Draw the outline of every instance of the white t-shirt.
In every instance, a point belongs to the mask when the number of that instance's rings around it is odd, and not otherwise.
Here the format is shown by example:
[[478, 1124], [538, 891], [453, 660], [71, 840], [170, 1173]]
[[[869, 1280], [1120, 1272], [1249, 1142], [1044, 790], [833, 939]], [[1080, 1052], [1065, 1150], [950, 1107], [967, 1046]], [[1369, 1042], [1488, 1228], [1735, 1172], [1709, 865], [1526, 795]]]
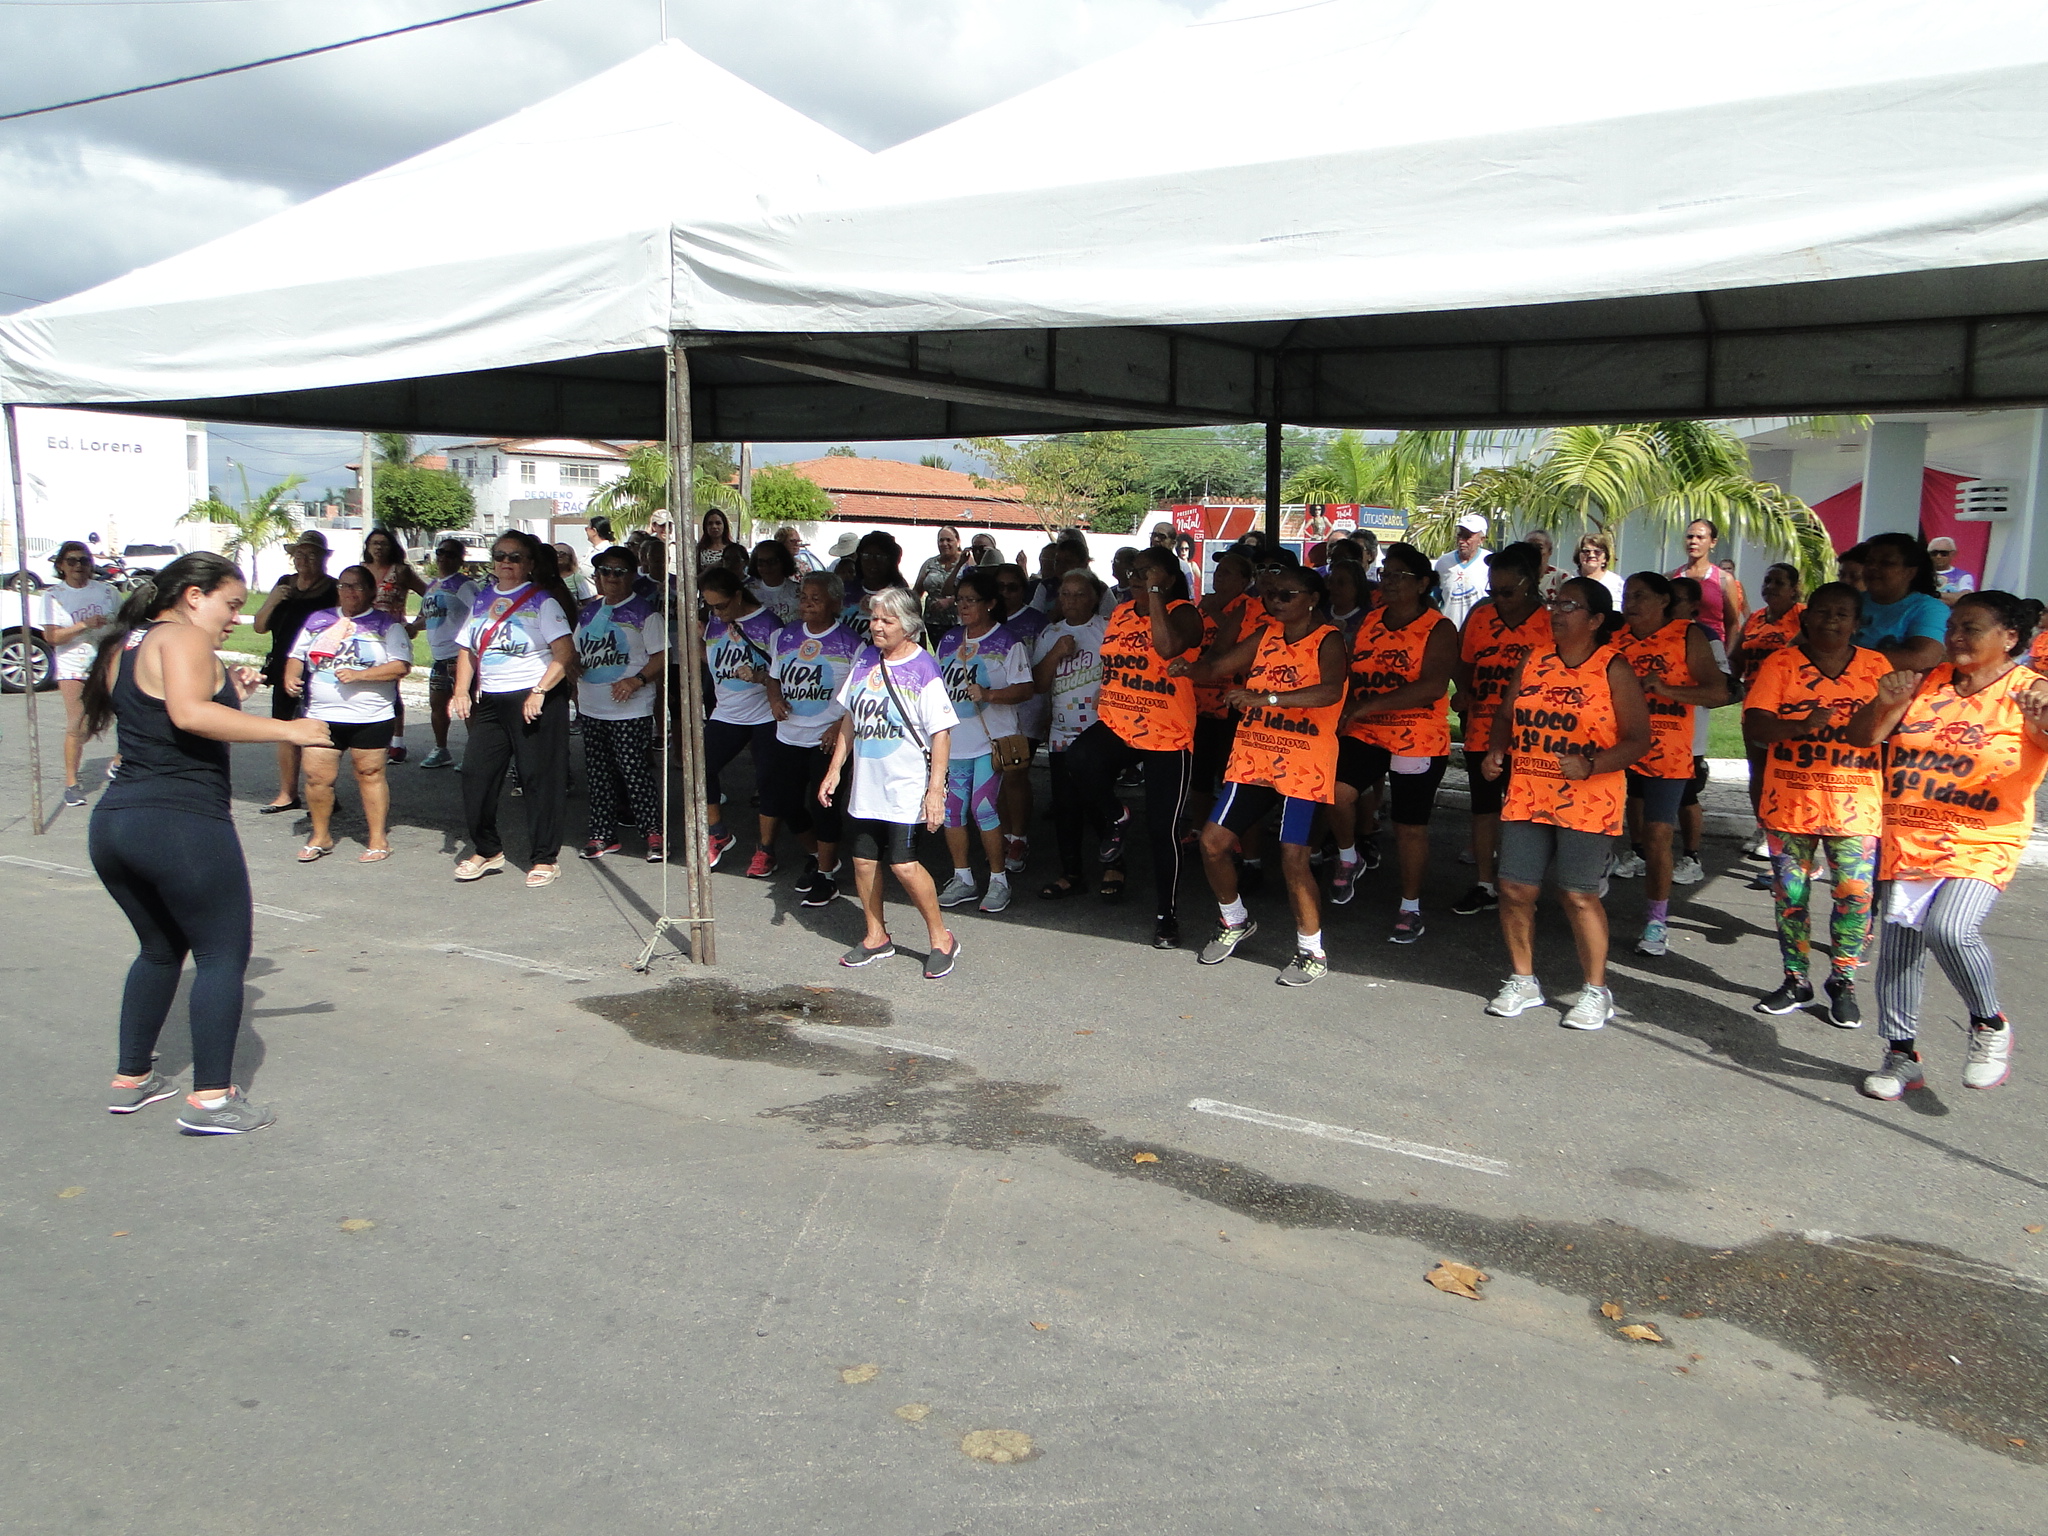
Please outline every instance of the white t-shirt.
[[793, 578], [775, 586], [769, 586], [757, 580], [747, 582], [747, 589], [757, 602], [776, 616], [778, 625], [785, 626], [796, 621], [801, 594], [801, 581]]
[[[1016, 707], [1016, 731], [1035, 742], [1045, 742], [1049, 737], [1051, 704], [1047, 696], [1035, 692]], [[1027, 662], [1031, 659], [1036, 640], [1047, 624], [1049, 617], [1026, 605], [1001, 621], [1024, 646]]]
[[775, 634], [773, 674], [791, 715], [777, 724], [777, 740], [795, 747], [818, 746], [829, 728], [844, 712], [837, 697], [862, 643], [842, 623], [834, 622], [820, 635], [799, 622], [786, 626]]
[[109, 584], [92, 579], [79, 588], [60, 581], [43, 589], [39, 597], [37, 624], [44, 629], [84, 624], [92, 626], [86, 633], [54, 650], [55, 677], [60, 680], [83, 680], [89, 673], [99, 639], [98, 631], [108, 625], [120, 607], [121, 599]]
[[938, 656], [947, 692], [958, 721], [951, 738], [950, 761], [961, 761], [990, 754], [992, 737], [1016, 734], [1017, 706], [975, 702], [967, 698], [965, 689], [976, 684], [987, 689], [1000, 689], [1031, 680], [1027, 648], [1005, 625], [996, 624], [977, 638], [967, 638], [963, 627], [950, 630], [941, 641]]
[[578, 684], [578, 708], [583, 715], [604, 721], [650, 717], [659, 688], [653, 684], [641, 687], [623, 704], [613, 697], [612, 684], [643, 672], [651, 656], [664, 653], [668, 644], [663, 616], [647, 599], [633, 594], [611, 607], [594, 597], [579, 606], [575, 636], [581, 672]]
[[1050, 751], [1062, 751], [1096, 720], [1101, 676], [1099, 651], [1106, 631], [1106, 621], [1098, 617], [1076, 627], [1063, 620], [1046, 626], [1038, 637], [1031, 656], [1035, 664], [1044, 660], [1061, 638], [1072, 636], [1078, 650], [1058, 664], [1052, 677]]
[[773, 718], [764, 683], [747, 682], [738, 675], [743, 671], [756, 668], [765, 674], [772, 665], [774, 636], [780, 627], [773, 613], [763, 607], [733, 625], [714, 618], [706, 626], [706, 658], [717, 690], [712, 720], [749, 726], [770, 722]]
[[340, 683], [335, 674], [342, 670], [364, 670], [400, 660], [412, 662], [412, 641], [401, 616], [373, 609], [349, 618], [333, 608], [308, 616], [289, 654], [303, 663], [305, 711], [310, 718], [342, 724], [374, 723], [394, 717], [399, 681]]
[[[541, 681], [549, 664], [552, 641], [572, 634], [570, 623], [555, 599], [524, 584], [508, 592], [493, 586], [479, 591], [476, 605], [458, 637], [458, 646], [477, 655], [480, 672], [480, 692], [492, 693], [515, 692], [532, 688]], [[478, 655], [478, 644], [486, 631], [495, 628], [487, 650]], [[503, 617], [515, 603], [516, 610]]]
[[1470, 561], [1461, 561], [1455, 550], [1440, 557], [1435, 566], [1440, 582], [1440, 601], [1442, 610], [1460, 629], [1472, 608], [1487, 596], [1489, 573], [1487, 561], [1491, 551], [1481, 547]]
[[[1706, 755], [1712, 710], [1696, 704], [1693, 708], [1694, 718], [1694, 735], [1692, 751], [1695, 758]], [[1722, 642], [1709, 635], [1709, 642], [1717, 670], [1724, 674], [1728, 671], [1728, 655]]]
[[419, 618], [434, 661], [452, 661], [460, 648], [459, 637], [475, 605], [479, 584], [467, 576], [460, 572], [430, 581], [421, 600]]
[[[927, 750], [939, 731], [949, 731], [958, 723], [936, 660], [922, 650], [905, 662], [886, 664], [894, 686], [894, 698], [885, 683], [878, 651], [864, 645], [854, 660], [837, 700], [852, 720], [854, 740], [850, 760], [852, 785], [848, 812], [854, 817], [907, 825], [920, 821], [929, 775]], [[900, 697], [913, 719], [907, 723], [895, 700]]]

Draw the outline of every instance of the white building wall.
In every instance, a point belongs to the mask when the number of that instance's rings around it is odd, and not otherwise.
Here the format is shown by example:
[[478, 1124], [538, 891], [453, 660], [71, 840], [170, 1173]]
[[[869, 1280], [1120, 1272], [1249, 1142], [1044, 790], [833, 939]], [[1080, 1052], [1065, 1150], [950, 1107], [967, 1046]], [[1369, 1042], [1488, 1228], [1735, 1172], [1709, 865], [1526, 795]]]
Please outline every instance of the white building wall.
[[625, 461], [595, 457], [569, 441], [557, 445], [541, 443], [523, 452], [509, 452], [499, 445], [463, 445], [445, 450], [452, 470], [469, 486], [476, 500], [478, 527], [485, 529], [503, 528], [514, 523], [513, 501], [553, 500], [557, 517], [585, 517], [590, 498], [604, 485], [625, 475]]
[[[27, 539], [25, 564], [47, 580], [48, 558], [65, 539], [83, 539], [105, 554], [134, 543], [173, 543], [195, 548], [209, 546], [205, 526], [180, 523], [194, 502], [205, 497], [206, 433], [204, 425], [167, 418], [88, 411], [19, 407], [14, 414], [18, 427]], [[0, 567], [12, 572], [25, 562], [15, 547], [12, 476], [0, 473]]]

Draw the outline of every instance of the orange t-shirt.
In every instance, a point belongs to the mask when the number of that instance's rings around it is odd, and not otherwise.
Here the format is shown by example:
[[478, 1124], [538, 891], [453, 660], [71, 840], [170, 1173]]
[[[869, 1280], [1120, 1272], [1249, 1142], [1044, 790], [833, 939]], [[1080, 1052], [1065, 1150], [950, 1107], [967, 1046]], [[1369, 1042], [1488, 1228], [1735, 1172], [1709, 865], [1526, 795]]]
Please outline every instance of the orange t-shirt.
[[2036, 671], [2048, 676], [2048, 621], [2044, 621], [2044, 625], [2032, 640], [2026, 658], [2026, 664]]
[[[1651, 748], [1632, 768], [1642, 777], [1686, 779], [1693, 777], [1693, 706], [1646, 695], [1652, 733]], [[1638, 639], [1625, 627], [1616, 633], [1615, 646], [1643, 683], [1658, 679], [1677, 687], [1699, 686], [1688, 665], [1686, 640], [1693, 620], [1672, 620], [1645, 639]]]
[[[1383, 608], [1365, 614], [1354, 642], [1349, 669], [1352, 682], [1362, 692], [1384, 692], [1416, 681], [1421, 675], [1428, 640], [1438, 626], [1452, 622], [1440, 610], [1428, 609], [1399, 629], [1389, 629]], [[1448, 755], [1450, 751], [1448, 690], [1429, 703], [1415, 708], [1363, 714], [1344, 727], [1342, 734], [1385, 749], [1397, 756], [1432, 757]]]
[[1883, 816], [1882, 758], [1879, 749], [1853, 746], [1845, 740], [1845, 727], [1855, 712], [1876, 695], [1878, 681], [1893, 668], [1879, 652], [1857, 647], [1839, 677], [1828, 679], [1796, 644], [1775, 650], [1763, 661], [1744, 698], [1744, 708], [1795, 716], [1803, 714], [1799, 706], [1816, 698], [1832, 710], [1830, 720], [1808, 737], [1774, 743], [1765, 749], [1758, 813], [1759, 824], [1775, 832], [1835, 836], [1876, 836], [1881, 831]]
[[[1341, 696], [1333, 704], [1317, 707], [1256, 705], [1242, 713], [1224, 775], [1227, 782], [1270, 786], [1289, 798], [1333, 804], [1338, 737], [1336, 727], [1345, 702]], [[1318, 625], [1299, 641], [1289, 645], [1279, 624], [1260, 628], [1257, 650], [1245, 686], [1253, 692], [1287, 692], [1318, 685], [1322, 680], [1318, 651], [1334, 626]]]
[[1740, 679], [1745, 689], [1755, 680], [1767, 654], [1799, 644], [1804, 605], [1794, 603], [1781, 619], [1773, 620], [1767, 608], [1759, 609], [1749, 617], [1742, 630], [1739, 644], [1744, 656]]
[[1589, 756], [1616, 746], [1620, 729], [1607, 670], [1618, 654], [1612, 645], [1601, 645], [1578, 667], [1569, 666], [1548, 646], [1533, 652], [1523, 670], [1521, 686], [1513, 701], [1511, 737], [1507, 746], [1513, 770], [1502, 812], [1503, 820], [1541, 823], [1601, 835], [1618, 835], [1625, 827], [1626, 780], [1624, 771], [1595, 774], [1583, 780], [1566, 779], [1558, 765], [1559, 756]]
[[[1159, 657], [1152, 644], [1150, 616], [1133, 601], [1118, 606], [1110, 617], [1099, 650], [1101, 681], [1097, 704], [1098, 715], [1125, 743], [1143, 750], [1178, 751], [1192, 747], [1195, 712], [1195, 686], [1188, 678], [1169, 676], [1166, 666], [1175, 657]], [[1168, 603], [1168, 612], [1193, 605], [1179, 599]], [[1193, 658], [1196, 648], [1179, 654]]]
[[[1238, 615], [1236, 642], [1241, 642], [1249, 636], [1250, 627], [1244, 616], [1249, 602], [1249, 593], [1241, 593], [1216, 614], [1201, 610], [1202, 628], [1201, 651], [1205, 656], [1218, 640], [1222, 617], [1232, 614]], [[1223, 699], [1233, 684], [1227, 681], [1196, 685], [1197, 715], [1222, 719], [1230, 713]]]
[[1474, 607], [1461, 632], [1461, 661], [1471, 669], [1467, 694], [1474, 708], [1464, 718], [1464, 744], [1466, 751], [1482, 753], [1489, 749], [1494, 718], [1500, 703], [1518, 668], [1530, 654], [1554, 643], [1548, 610], [1539, 604], [1520, 624], [1509, 628], [1500, 619], [1492, 601]]
[[1996, 682], [1968, 698], [1956, 694], [1952, 667], [1944, 663], [1928, 673], [1889, 742], [1880, 878], [1972, 878], [2004, 888], [2013, 877], [2034, 825], [2034, 796], [2048, 767], [2048, 752], [2028, 735], [2013, 695], [2032, 686], [2042, 674], [2018, 664]]

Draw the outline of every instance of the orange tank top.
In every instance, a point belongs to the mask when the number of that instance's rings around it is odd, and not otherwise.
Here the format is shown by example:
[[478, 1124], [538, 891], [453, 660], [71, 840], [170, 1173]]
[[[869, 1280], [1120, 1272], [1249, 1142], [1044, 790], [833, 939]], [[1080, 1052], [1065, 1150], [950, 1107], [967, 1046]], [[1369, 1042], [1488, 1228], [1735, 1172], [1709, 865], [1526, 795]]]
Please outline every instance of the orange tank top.
[[2035, 794], [2048, 767], [2048, 752], [2028, 735], [2015, 697], [2041, 678], [2023, 663], [1978, 693], [1964, 698], [1955, 691], [1952, 667], [1943, 663], [1928, 673], [1889, 741], [1880, 878], [1971, 878], [2003, 888], [2011, 881], [2032, 832]]
[[[1224, 775], [1227, 782], [1271, 786], [1289, 798], [1333, 804], [1338, 737], [1336, 727], [1345, 703], [1341, 696], [1330, 705], [1312, 708], [1258, 704], [1244, 712], [1238, 724]], [[1335, 626], [1318, 625], [1299, 641], [1289, 645], [1280, 625], [1261, 627], [1257, 649], [1245, 686], [1255, 693], [1283, 693], [1314, 686], [1322, 681], [1318, 651]]]
[[1619, 739], [1619, 726], [1607, 670], [1618, 654], [1612, 645], [1601, 645], [1579, 667], [1568, 666], [1553, 648], [1534, 651], [1524, 668], [1520, 689], [1513, 700], [1511, 735], [1506, 746], [1512, 761], [1512, 775], [1502, 813], [1503, 820], [1541, 823], [1601, 835], [1616, 835], [1623, 832], [1627, 782], [1623, 771], [1595, 774], [1581, 781], [1564, 778], [1558, 757], [1587, 756], [1614, 747]]
[[1760, 609], [1749, 617], [1743, 628], [1739, 642], [1743, 657], [1740, 679], [1745, 688], [1753, 681], [1767, 656], [1788, 646], [1796, 645], [1801, 637], [1801, 621], [1804, 610], [1803, 604], [1793, 604], [1782, 618], [1773, 621], [1767, 609]]
[[[1249, 600], [1249, 593], [1241, 593], [1215, 614], [1202, 610], [1202, 651], [1205, 656], [1216, 643], [1223, 618], [1233, 614], [1237, 615], [1236, 643], [1247, 639], [1249, 628], [1244, 617]], [[1205, 717], [1224, 718], [1230, 713], [1223, 699], [1234, 684], [1227, 679], [1213, 683], [1196, 685], [1197, 715]]]
[[[1387, 626], [1384, 609], [1374, 609], [1362, 618], [1351, 654], [1350, 677], [1357, 692], [1383, 692], [1414, 682], [1421, 676], [1427, 642], [1438, 626], [1452, 622], [1439, 610], [1429, 609], [1397, 630]], [[1363, 714], [1344, 727], [1343, 734], [1402, 756], [1427, 757], [1445, 756], [1450, 752], [1448, 692], [1427, 703], [1413, 708]]]
[[1487, 602], [1473, 609], [1461, 631], [1461, 660], [1471, 670], [1466, 695], [1473, 708], [1464, 718], [1464, 747], [1471, 753], [1489, 750], [1494, 719], [1501, 701], [1516, 672], [1529, 655], [1552, 644], [1553, 639], [1549, 613], [1541, 604], [1516, 627], [1503, 624], [1493, 603]]
[[2048, 676], [2048, 623], [2033, 638], [2026, 657], [2026, 664], [2034, 670]]
[[[1645, 778], [1691, 779], [1693, 772], [1693, 706], [1648, 696], [1645, 692], [1652, 733], [1650, 750], [1633, 767], [1633, 771]], [[1686, 646], [1691, 620], [1673, 620], [1646, 638], [1638, 639], [1625, 627], [1616, 634], [1616, 648], [1646, 685], [1654, 680], [1681, 687], [1698, 686], [1687, 661]]]
[[1808, 736], [1774, 743], [1762, 749], [1762, 772], [1757, 815], [1761, 826], [1776, 832], [1828, 836], [1877, 836], [1883, 817], [1881, 750], [1854, 746], [1845, 739], [1848, 722], [1876, 694], [1878, 682], [1892, 667], [1877, 651], [1855, 647], [1841, 675], [1829, 679], [1797, 645], [1781, 647], [1765, 658], [1744, 698], [1744, 707], [1779, 715], [1803, 715], [1805, 704], [1816, 699], [1828, 709], [1827, 721]]
[[[1099, 653], [1101, 681], [1097, 707], [1099, 718], [1128, 744], [1142, 750], [1177, 751], [1191, 748], [1195, 715], [1195, 686], [1188, 678], [1169, 676], [1167, 666], [1175, 657], [1159, 657], [1152, 644], [1150, 618], [1133, 600], [1117, 607], [1109, 619]], [[1168, 613], [1194, 605], [1177, 599], [1168, 604]], [[1199, 652], [1192, 648], [1183, 654], [1191, 659]]]

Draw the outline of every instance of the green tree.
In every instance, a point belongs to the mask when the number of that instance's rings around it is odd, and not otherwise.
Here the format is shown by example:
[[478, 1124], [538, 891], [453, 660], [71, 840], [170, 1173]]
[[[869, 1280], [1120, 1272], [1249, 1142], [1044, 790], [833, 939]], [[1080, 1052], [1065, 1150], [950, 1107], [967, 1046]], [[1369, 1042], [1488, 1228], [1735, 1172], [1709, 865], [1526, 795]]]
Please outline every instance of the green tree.
[[752, 477], [752, 510], [764, 526], [793, 522], [813, 522], [827, 520], [834, 516], [835, 508], [827, 492], [814, 481], [783, 465], [770, 465], [757, 470]]
[[921, 456], [918, 461], [920, 465], [941, 470], [947, 470], [951, 467], [949, 461], [942, 455], [934, 453]]
[[256, 494], [250, 492], [245, 468], [241, 472], [243, 496], [240, 505], [232, 505], [214, 496], [199, 500], [180, 518], [180, 522], [212, 524], [230, 530], [221, 552], [238, 562], [244, 553], [248, 553], [251, 589], [261, 589], [257, 561], [260, 550], [297, 532], [293, 517], [281, 505], [290, 492], [305, 480], [296, 473]]
[[422, 467], [415, 463], [386, 462], [375, 469], [372, 482], [373, 523], [401, 534], [421, 534], [469, 527], [475, 519], [475, 497], [466, 483], [450, 472]]
[[[589, 500], [589, 514], [609, 517], [616, 533], [621, 535], [650, 525], [655, 513], [666, 508], [670, 458], [664, 443], [643, 443], [629, 451], [625, 475], [602, 486]], [[748, 505], [731, 482], [737, 471], [729, 445], [708, 443], [695, 445], [693, 492], [699, 516], [713, 507], [725, 513], [733, 525], [735, 539], [747, 537]], [[757, 496], [760, 477], [755, 475]]]
[[857, 450], [849, 445], [841, 445], [830, 448], [826, 452], [825, 457], [834, 457], [855, 458], [859, 457]]
[[1151, 503], [1142, 485], [1146, 462], [1127, 432], [1071, 433], [1034, 439], [976, 438], [960, 443], [959, 448], [980, 458], [994, 471], [993, 477], [973, 477], [984, 487], [1016, 487], [1049, 537], [1064, 527], [1081, 526], [1102, 532], [1131, 532]]
[[379, 432], [371, 434], [372, 449], [377, 466], [390, 466], [397, 467], [410, 466], [417, 456], [415, 437], [401, 432]]
[[1513, 526], [1546, 528], [1564, 548], [1588, 531], [1615, 537], [1632, 518], [1667, 536], [1696, 518], [1711, 518], [1725, 534], [1764, 546], [1796, 566], [1809, 587], [1832, 576], [1833, 552], [1824, 527], [1806, 504], [1771, 482], [1755, 479], [1746, 445], [1724, 426], [1694, 420], [1560, 427], [1545, 431], [1527, 460], [1476, 472], [1455, 491], [1432, 500], [1410, 523], [1411, 540], [1432, 554], [1450, 548], [1456, 517], [1473, 511], [1489, 517], [1498, 535]]

